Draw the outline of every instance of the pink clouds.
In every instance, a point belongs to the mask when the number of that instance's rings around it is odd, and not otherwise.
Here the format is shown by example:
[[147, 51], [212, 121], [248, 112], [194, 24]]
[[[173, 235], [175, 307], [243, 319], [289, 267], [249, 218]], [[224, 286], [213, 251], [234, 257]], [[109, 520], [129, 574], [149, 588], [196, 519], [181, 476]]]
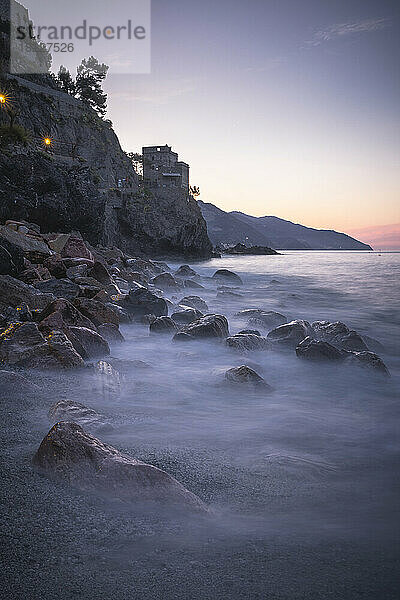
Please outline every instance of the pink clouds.
[[352, 229], [347, 231], [348, 234], [362, 241], [371, 245], [376, 250], [400, 250], [400, 223], [395, 224], [380, 226], [372, 226], [367, 228], [357, 229]]

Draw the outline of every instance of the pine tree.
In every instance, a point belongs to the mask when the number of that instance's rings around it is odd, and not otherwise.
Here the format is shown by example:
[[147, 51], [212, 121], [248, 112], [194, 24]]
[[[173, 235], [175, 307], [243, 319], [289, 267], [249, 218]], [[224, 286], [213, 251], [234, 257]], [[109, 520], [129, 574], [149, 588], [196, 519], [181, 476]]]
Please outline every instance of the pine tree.
[[100, 63], [95, 57], [92, 56], [87, 59], [83, 59], [81, 64], [78, 68], [75, 83], [75, 92], [78, 97], [94, 109], [102, 118], [105, 114], [107, 109], [107, 96], [103, 91], [101, 87], [102, 82], [106, 78], [109, 66]]

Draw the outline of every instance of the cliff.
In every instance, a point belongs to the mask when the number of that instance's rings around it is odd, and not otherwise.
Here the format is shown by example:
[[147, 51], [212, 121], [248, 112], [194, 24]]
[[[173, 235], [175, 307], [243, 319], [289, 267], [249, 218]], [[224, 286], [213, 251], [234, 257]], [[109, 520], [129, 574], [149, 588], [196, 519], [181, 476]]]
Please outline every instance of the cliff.
[[[0, 221], [15, 219], [38, 223], [44, 231], [68, 232], [77, 229], [93, 244], [114, 245], [131, 254], [177, 254], [208, 258], [212, 249], [207, 233], [206, 225], [196, 201], [178, 193], [151, 192], [139, 186], [138, 179], [130, 161], [122, 150], [110, 122], [102, 120], [93, 110], [80, 101], [58, 90], [49, 76], [23, 78], [5, 74], [1, 76], [0, 88], [7, 93], [17, 113], [16, 123], [24, 127], [31, 137], [28, 145], [0, 146]], [[45, 136], [52, 140], [50, 151], [46, 151], [42, 141]], [[6, 113], [0, 111], [0, 122], [7, 122]]]

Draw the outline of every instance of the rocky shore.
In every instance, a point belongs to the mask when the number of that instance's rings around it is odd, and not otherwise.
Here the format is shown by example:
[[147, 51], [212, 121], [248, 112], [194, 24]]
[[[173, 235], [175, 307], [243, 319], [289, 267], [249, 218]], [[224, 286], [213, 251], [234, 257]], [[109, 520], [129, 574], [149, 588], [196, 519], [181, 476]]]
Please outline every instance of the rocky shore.
[[[243, 309], [236, 313], [231, 324], [224, 314], [210, 314], [208, 305], [199, 294], [207, 287], [216, 288], [219, 300], [222, 293], [241, 298], [242, 278], [230, 270], [220, 268], [209, 278], [201, 277], [190, 265], [182, 265], [173, 273], [167, 264], [129, 255], [114, 247], [92, 247], [79, 233], [63, 234], [42, 233], [37, 225], [25, 222], [8, 221], [0, 229], [0, 382], [4, 391], [29, 384], [29, 372], [33, 369], [43, 372], [69, 370], [72, 378], [77, 370], [104, 370], [116, 376], [133, 366], [109, 357], [111, 347], [125, 342], [119, 326], [134, 323], [149, 329], [150, 336], [168, 336], [173, 344], [195, 344], [197, 340], [222, 344], [243, 358], [243, 364], [226, 370], [225, 385], [255, 390], [258, 394], [271, 394], [274, 388], [253, 367], [249, 358], [252, 352], [293, 352], [303, 361], [364, 368], [381, 376], [389, 376], [388, 368], [376, 352], [383, 349], [377, 341], [363, 336], [340, 322], [289, 320], [281, 313], [260, 309]], [[148, 501], [168, 503], [205, 513], [209, 510], [202, 502], [166, 473], [104, 444], [84, 430], [84, 426], [104, 425], [100, 416], [83, 404], [56, 401], [49, 414], [53, 426], [42, 442], [33, 460], [35, 466], [52, 477], [60, 478], [83, 490], [95, 490], [130, 501], [136, 498]], [[232, 334], [231, 325], [237, 330], [235, 323], [244, 323], [245, 328]]]

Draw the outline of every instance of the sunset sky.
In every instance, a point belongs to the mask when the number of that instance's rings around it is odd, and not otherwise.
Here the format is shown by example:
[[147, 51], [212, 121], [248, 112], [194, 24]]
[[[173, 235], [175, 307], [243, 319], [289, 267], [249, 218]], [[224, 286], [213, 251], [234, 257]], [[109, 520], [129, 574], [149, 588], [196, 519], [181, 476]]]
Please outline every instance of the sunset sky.
[[381, 235], [399, 235], [387, 227], [400, 222], [399, 196], [400, 184], [400, 78], [399, 61], [400, 39], [400, 6], [398, 2], [385, 0], [207, 0], [152, 0], [152, 71], [150, 75], [113, 75], [112, 66], [106, 86], [109, 97], [109, 114], [125, 151], [140, 151], [141, 145], [170, 144], [191, 167], [191, 182], [201, 187], [201, 200], [213, 203], [225, 210], [241, 210], [253, 215], [274, 215], [311, 226], [351, 232], [363, 230], [365, 242], [382, 226], [386, 228]]

